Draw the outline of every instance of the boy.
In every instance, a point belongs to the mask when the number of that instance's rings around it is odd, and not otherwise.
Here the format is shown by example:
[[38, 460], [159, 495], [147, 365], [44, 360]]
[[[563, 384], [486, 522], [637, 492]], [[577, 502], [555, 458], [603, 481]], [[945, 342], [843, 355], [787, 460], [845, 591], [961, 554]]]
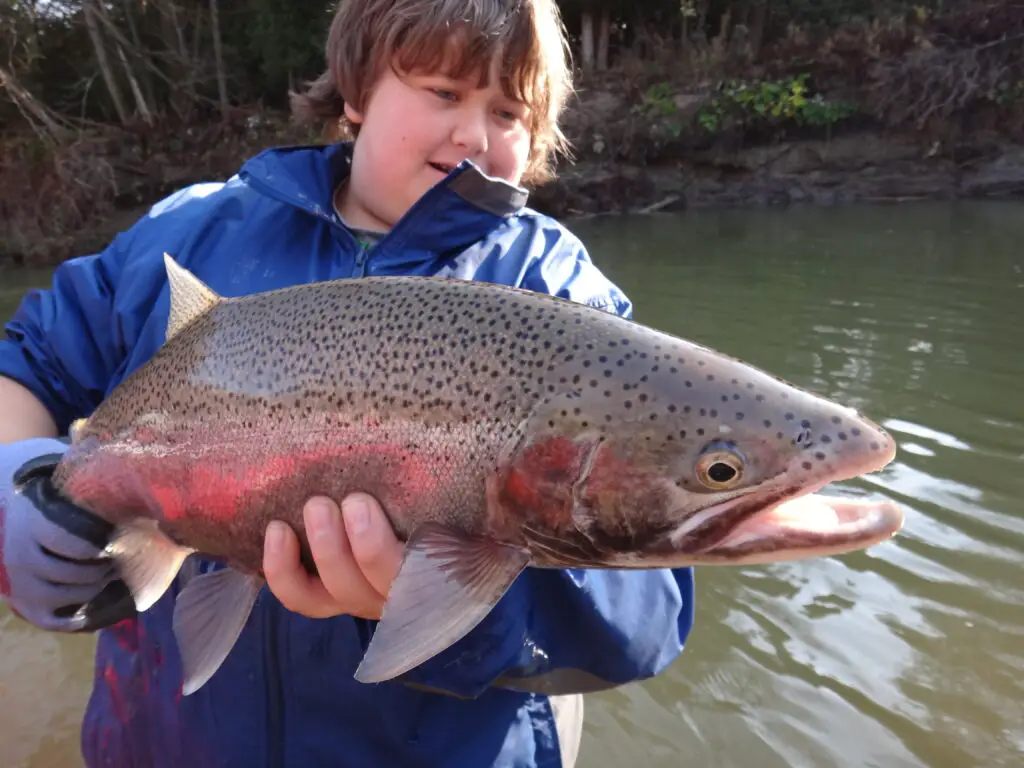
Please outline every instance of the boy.
[[[164, 338], [169, 299], [161, 256], [166, 251], [220, 294], [233, 296], [316, 280], [368, 275], [445, 274], [548, 292], [627, 315], [631, 304], [592, 264], [580, 242], [555, 222], [526, 208], [521, 183], [541, 180], [561, 142], [556, 123], [570, 86], [561, 27], [553, 0], [350, 0], [339, 5], [327, 46], [328, 70], [295, 105], [300, 114], [342, 124], [356, 137], [353, 142], [265, 151], [226, 183], [193, 186], [166, 199], [98, 255], [70, 261], [56, 272], [51, 290], [27, 296], [0, 343], [0, 442], [0, 581], [0, 589], [18, 614], [46, 630], [73, 631], [99, 629], [95, 684], [81, 735], [88, 766], [572, 766], [582, 719], [578, 694], [658, 674], [680, 653], [692, 622], [692, 580], [690, 570], [638, 572], [527, 571], [480, 626], [451, 648], [396, 681], [364, 686], [352, 680], [401, 557], [401, 549], [375, 500], [358, 494], [344, 500], [311, 499], [304, 511], [319, 576], [311, 577], [300, 567], [292, 529], [275, 523], [267, 531], [264, 564], [268, 583], [235, 647], [211, 681], [191, 696], [181, 697], [181, 667], [171, 632], [172, 593], [139, 616], [99, 553], [108, 532], [101, 522], [55, 497], [45, 475], [65, 445], [55, 439], [157, 350]], [[25, 493], [15, 494], [10, 477], [21, 466]]]

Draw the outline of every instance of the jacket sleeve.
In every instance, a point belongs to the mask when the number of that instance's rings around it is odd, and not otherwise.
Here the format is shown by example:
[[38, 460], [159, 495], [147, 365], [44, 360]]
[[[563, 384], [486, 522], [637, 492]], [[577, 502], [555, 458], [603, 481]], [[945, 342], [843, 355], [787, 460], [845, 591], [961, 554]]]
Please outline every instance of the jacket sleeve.
[[[624, 570], [553, 570], [529, 568], [522, 574], [487, 617], [458, 643], [401, 677], [402, 682], [465, 697], [476, 697], [492, 686], [539, 692], [550, 695], [593, 691], [655, 676], [669, 666], [683, 650], [694, 618], [694, 590], [692, 569]], [[529, 268], [522, 287], [584, 303], [629, 317], [633, 311], [629, 299], [594, 266], [581, 243], [564, 231], [558, 245]]]
[[[49, 289], [29, 291], [0, 336], [0, 374], [26, 386], [46, 407], [63, 435], [74, 420], [89, 414], [98, 406], [134, 344], [163, 283], [162, 251], [174, 251], [181, 234], [194, 230], [199, 207], [205, 190], [198, 185], [178, 191], [155, 205], [130, 228], [119, 234], [102, 252], [65, 261], [55, 270]], [[146, 253], [154, 258], [140, 258]]]
[[73, 259], [62, 264], [55, 270], [50, 288], [29, 291], [5, 327], [5, 333], [0, 340], [0, 374], [19, 382], [33, 393], [47, 408], [63, 435], [73, 420], [92, 411], [104, 396], [107, 385], [125, 354], [114, 309], [114, 293], [121, 276], [126, 234], [122, 234], [102, 253]]

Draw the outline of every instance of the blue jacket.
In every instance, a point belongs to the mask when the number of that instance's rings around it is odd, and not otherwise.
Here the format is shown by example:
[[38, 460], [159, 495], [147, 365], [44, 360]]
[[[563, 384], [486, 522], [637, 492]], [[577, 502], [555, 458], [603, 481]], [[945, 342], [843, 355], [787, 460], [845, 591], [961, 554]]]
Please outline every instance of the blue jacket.
[[[449, 766], [559, 766], [557, 738], [546, 693], [599, 689], [656, 675], [680, 654], [694, 618], [691, 569], [632, 572], [527, 569], [485, 621], [454, 646], [397, 681], [368, 686], [352, 678], [367, 645], [373, 623], [345, 616], [317, 621], [286, 611], [266, 588], [224, 665], [198, 693], [182, 698], [180, 662], [170, 629], [175, 588], [145, 614], [99, 633], [94, 685], [81, 736], [88, 766], [178, 767]], [[524, 191], [485, 176], [465, 162], [422, 198], [372, 250], [364, 249], [333, 212], [332, 192], [347, 173], [350, 146], [271, 149], [252, 159], [229, 182], [195, 185], [165, 199], [101, 253], [69, 261], [56, 270], [51, 289], [27, 295], [0, 342], [0, 373], [23, 383], [47, 406], [62, 431], [89, 412], [128, 374], [149, 359], [164, 341], [169, 294], [161, 255], [166, 251], [223, 296], [234, 296], [312, 281], [365, 275], [446, 274], [551, 293], [629, 316], [630, 301], [595, 268], [581, 243], [556, 222], [525, 207]]]

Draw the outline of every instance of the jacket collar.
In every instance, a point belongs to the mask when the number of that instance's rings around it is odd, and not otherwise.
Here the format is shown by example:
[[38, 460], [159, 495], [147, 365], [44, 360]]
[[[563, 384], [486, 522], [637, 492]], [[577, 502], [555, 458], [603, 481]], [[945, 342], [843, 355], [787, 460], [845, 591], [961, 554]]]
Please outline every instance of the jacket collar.
[[[525, 189], [486, 175], [471, 161], [465, 160], [420, 198], [375, 248], [371, 256], [375, 264], [393, 266], [432, 260], [441, 255], [462, 249], [485, 236], [507, 219], [519, 213], [525, 206], [528, 194]], [[259, 193], [318, 218], [346, 235], [350, 236], [334, 210], [333, 192], [349, 173], [352, 149], [350, 141], [336, 144], [273, 148], [264, 151], [244, 164], [239, 174], [242, 181]]]

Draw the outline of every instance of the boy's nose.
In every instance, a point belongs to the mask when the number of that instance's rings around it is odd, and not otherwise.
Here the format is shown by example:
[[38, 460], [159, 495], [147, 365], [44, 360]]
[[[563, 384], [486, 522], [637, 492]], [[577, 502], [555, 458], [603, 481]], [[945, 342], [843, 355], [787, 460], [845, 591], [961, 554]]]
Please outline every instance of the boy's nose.
[[458, 146], [465, 148], [469, 157], [486, 152], [488, 147], [487, 126], [487, 118], [485, 114], [480, 114], [476, 110], [470, 111], [466, 110], [457, 120], [452, 133], [452, 141]]

